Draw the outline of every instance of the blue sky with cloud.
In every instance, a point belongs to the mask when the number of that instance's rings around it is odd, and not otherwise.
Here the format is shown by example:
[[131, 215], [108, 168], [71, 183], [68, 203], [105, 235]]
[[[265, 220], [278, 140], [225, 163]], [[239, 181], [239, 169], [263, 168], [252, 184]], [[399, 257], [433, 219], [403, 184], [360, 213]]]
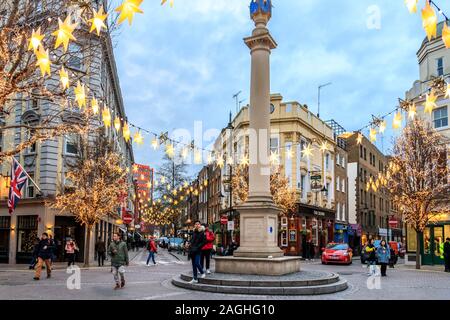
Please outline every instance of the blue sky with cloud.
[[[317, 113], [317, 86], [330, 81], [333, 85], [324, 89], [321, 101], [321, 117], [325, 120], [334, 119], [349, 131], [356, 130], [369, 123], [372, 114], [381, 116], [395, 108], [397, 101], [418, 77], [417, 51], [425, 35], [421, 23], [420, 14], [410, 15], [402, 0], [274, 0], [273, 17], [268, 25], [279, 46], [271, 55], [271, 91], [281, 93], [286, 101], [297, 100]], [[250, 59], [249, 51], [242, 39], [251, 34], [253, 24], [249, 17], [249, 0], [175, 0], [175, 7], [160, 6], [160, 0], [145, 0], [142, 5], [144, 15], [136, 15], [131, 28], [125, 26], [118, 37], [115, 52], [127, 115], [131, 122], [155, 132], [184, 128], [193, 131], [195, 121], [203, 121], [203, 130], [226, 127], [229, 110], [235, 112], [235, 103], [231, 96], [242, 89], [241, 99], [246, 99], [244, 104], [249, 103]], [[136, 162], [158, 166], [162, 155], [150, 148], [150, 136], [144, 146], [134, 148]], [[366, 26], [379, 8], [381, 29], [371, 29]], [[387, 135], [384, 140], [384, 148], [387, 152], [390, 139]], [[450, 5], [447, 1], [443, 8], [445, 12], [450, 12]], [[388, 117], [388, 131], [392, 132], [390, 121]]]

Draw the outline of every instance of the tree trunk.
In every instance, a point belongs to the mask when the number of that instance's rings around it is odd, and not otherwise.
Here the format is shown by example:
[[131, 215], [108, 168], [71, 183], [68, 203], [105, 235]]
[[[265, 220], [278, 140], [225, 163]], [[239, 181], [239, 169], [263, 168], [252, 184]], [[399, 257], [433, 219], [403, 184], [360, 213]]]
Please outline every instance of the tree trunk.
[[422, 232], [416, 231], [416, 269], [420, 269], [421, 268], [420, 259], [421, 261], [420, 252], [421, 247], [420, 243]]
[[92, 225], [87, 225], [86, 227], [87, 231], [86, 242], [85, 248], [84, 267], [89, 267], [90, 261], [89, 263], [90, 253], [90, 242], [92, 231]]

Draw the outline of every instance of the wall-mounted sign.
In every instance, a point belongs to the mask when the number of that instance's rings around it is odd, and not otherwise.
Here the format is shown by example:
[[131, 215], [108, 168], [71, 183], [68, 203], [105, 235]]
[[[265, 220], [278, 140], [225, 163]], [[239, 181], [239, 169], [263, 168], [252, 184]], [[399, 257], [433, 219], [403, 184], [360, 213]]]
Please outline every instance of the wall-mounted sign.
[[314, 210], [314, 215], [321, 216], [325, 216], [325, 212]]
[[290, 231], [289, 229], [289, 242], [296, 242], [297, 238], [296, 240], [296, 235], [297, 233], [295, 229], [291, 229]]
[[234, 221], [228, 221], [227, 224], [227, 230], [230, 231], [234, 231]]
[[282, 227], [286, 227], [288, 223], [288, 218], [286, 217], [281, 217], [281, 225]]

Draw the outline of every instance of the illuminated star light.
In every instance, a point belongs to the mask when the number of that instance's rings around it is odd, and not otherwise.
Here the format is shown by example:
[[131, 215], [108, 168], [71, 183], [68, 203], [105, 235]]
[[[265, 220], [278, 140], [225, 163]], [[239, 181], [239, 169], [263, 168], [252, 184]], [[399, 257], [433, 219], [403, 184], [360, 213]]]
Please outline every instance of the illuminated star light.
[[429, 95], [427, 93], [426, 98], [425, 107], [424, 112], [427, 113], [427, 112], [431, 114], [433, 110], [433, 108], [436, 108], [437, 106], [435, 102], [436, 102], [437, 98], [437, 95], [436, 97], [432, 91]]
[[157, 138], [154, 138], [151, 143], [152, 146], [154, 150], [158, 149], [159, 143]]
[[68, 89], [69, 87], [69, 78], [68, 74], [64, 68], [65, 67], [62, 67], [59, 73], [60, 75], [60, 81], [62, 85], [63, 89]]
[[356, 140], [358, 145], [359, 145], [361, 144], [363, 139], [363, 135], [359, 132], [358, 131], [358, 135]]
[[194, 154], [194, 163], [197, 164], [201, 164], [202, 162], [202, 154], [201, 152], [197, 150]]
[[379, 131], [382, 135], [386, 129], [387, 125], [385, 120], [383, 120], [380, 124], [379, 129]]
[[98, 37], [99, 36], [102, 28], [107, 28], [104, 22], [104, 21], [107, 17], [107, 15], [104, 11], [103, 6], [101, 6], [99, 10], [96, 13], [94, 9], [93, 10], [93, 18], [87, 21], [90, 22], [92, 24], [91, 27], [90, 32], [93, 32], [94, 28], [97, 32]]
[[320, 150], [323, 152], [325, 152], [329, 150], [329, 147], [327, 141], [323, 141], [320, 147]]
[[397, 129], [401, 127], [402, 121], [402, 115], [400, 111], [399, 111], [394, 115], [393, 124], [393, 129]]
[[377, 134], [376, 129], [372, 128], [370, 130], [370, 141], [372, 142], [376, 142], [376, 136]]
[[247, 155], [245, 155], [241, 158], [240, 163], [240, 165], [243, 166], [248, 166], [249, 164], [249, 159]]
[[189, 151], [187, 147], [183, 148], [183, 149], [181, 153], [182, 158], [183, 156], [183, 159], [187, 159], [188, 155], [189, 155]]
[[166, 154], [171, 158], [173, 158], [174, 154], [174, 146], [172, 144], [168, 144], [166, 147]]
[[272, 150], [270, 156], [269, 160], [272, 165], [279, 165], [280, 163], [279, 156], [278, 152], [274, 152]]
[[99, 107], [97, 99], [94, 96], [91, 101], [91, 106], [93, 113], [93, 114], [97, 114], [99, 111]]
[[311, 144], [308, 144], [306, 148], [303, 150], [302, 151], [303, 156], [305, 157], [309, 157], [313, 155], [313, 149]]
[[105, 127], [107, 127], [107, 128], [111, 126], [111, 115], [109, 109], [110, 108], [105, 107], [102, 112], [102, 119], [104, 123]]
[[42, 76], [45, 76], [46, 74], [50, 75], [51, 74], [50, 70], [50, 66], [51, 64], [49, 58], [49, 52], [47, 48], [46, 52], [43, 48], [44, 47], [39, 47], [39, 50], [37, 51], [36, 52], [37, 61], [36, 66], [39, 66], [41, 71]]
[[142, 145], [143, 143], [143, 137], [140, 131], [139, 131], [135, 133], [134, 138], [134, 142], [138, 145]]
[[447, 23], [444, 23], [442, 33], [442, 39], [447, 49], [450, 48], [450, 29], [447, 25]]
[[405, 0], [405, 3], [408, 8], [409, 12], [411, 13], [415, 13], [417, 12], [417, 8], [418, 0]]
[[423, 27], [425, 30], [429, 41], [434, 37], [436, 37], [437, 33], [437, 27], [438, 19], [434, 10], [428, 1], [426, 1], [426, 4], [424, 9], [422, 9], [422, 15]]
[[143, 12], [139, 7], [141, 4], [143, 0], [124, 0], [124, 2], [120, 6], [115, 9], [116, 12], [120, 12], [118, 23], [121, 24], [124, 20], [128, 19], [129, 25], [131, 26], [133, 18], [135, 13], [143, 13]]
[[221, 168], [223, 168], [224, 164], [224, 160], [221, 156], [217, 161], [217, 165]]
[[414, 103], [409, 107], [408, 113], [409, 119], [413, 120], [417, 112], [416, 111], [416, 107]]
[[85, 86], [80, 84], [80, 81], [78, 81], [77, 86], [74, 90], [75, 96], [76, 101], [79, 107], [80, 108], [82, 108], [84, 106], [86, 106], [86, 99]]
[[66, 18], [64, 22], [63, 23], [59, 17], [58, 19], [59, 29], [51, 34], [57, 37], [55, 44], [55, 49], [59, 47], [62, 43], [64, 48], [64, 52], [66, 52], [69, 44], [70, 39], [71, 40], [75, 41], [76, 39], [72, 34], [78, 23], [73, 24], [69, 23], [71, 22], [71, 15], [69, 14]]
[[214, 161], [213, 157], [211, 153], [209, 153], [207, 159], [207, 163], [210, 164]]
[[119, 118], [117, 116], [114, 121], [114, 126], [117, 132], [118, 131], [119, 131], [121, 127], [121, 122]]
[[34, 52], [36, 52], [40, 45], [41, 47], [42, 45], [42, 41], [45, 36], [46, 35], [41, 35], [40, 31], [41, 33], [40, 26], [35, 33], [35, 31], [33, 28], [32, 33], [32, 35], [29, 41], [28, 51], [29, 50], [33, 49]]

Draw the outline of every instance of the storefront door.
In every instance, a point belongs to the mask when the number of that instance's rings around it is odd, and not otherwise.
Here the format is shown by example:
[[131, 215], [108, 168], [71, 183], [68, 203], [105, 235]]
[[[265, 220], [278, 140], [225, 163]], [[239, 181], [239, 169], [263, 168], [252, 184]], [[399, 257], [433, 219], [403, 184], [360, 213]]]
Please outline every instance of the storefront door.
[[424, 230], [423, 237], [423, 245], [422, 264], [427, 265], [435, 265], [444, 264], [444, 260], [440, 258], [441, 254], [440, 244], [445, 241], [444, 234], [444, 226], [432, 226], [428, 227]]
[[9, 261], [9, 257], [10, 235], [10, 217], [8, 216], [3, 216], [1, 217], [0, 218], [0, 263], [8, 263]]

